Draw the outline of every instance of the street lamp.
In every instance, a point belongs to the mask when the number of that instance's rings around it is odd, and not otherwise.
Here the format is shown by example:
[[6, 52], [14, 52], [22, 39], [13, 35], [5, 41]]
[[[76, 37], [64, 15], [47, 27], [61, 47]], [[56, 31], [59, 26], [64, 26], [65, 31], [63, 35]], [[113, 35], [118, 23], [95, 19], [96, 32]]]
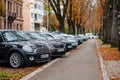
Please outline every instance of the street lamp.
[[8, 0], [6, 0], [6, 25], [5, 29], [8, 29]]

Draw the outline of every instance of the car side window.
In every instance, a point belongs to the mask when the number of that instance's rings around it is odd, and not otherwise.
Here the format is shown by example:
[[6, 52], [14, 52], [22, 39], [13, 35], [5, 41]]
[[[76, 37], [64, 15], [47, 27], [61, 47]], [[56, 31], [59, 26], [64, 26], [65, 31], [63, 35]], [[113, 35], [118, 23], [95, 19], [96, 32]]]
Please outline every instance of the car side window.
[[2, 36], [0, 34], [0, 42], [3, 42]]

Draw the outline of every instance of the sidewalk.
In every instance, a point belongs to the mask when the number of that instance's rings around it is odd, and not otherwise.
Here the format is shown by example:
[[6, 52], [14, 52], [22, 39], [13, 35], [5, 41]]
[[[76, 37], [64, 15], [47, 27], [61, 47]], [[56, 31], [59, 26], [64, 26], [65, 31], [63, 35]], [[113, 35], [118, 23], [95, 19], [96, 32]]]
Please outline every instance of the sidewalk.
[[58, 61], [43, 71], [37, 74], [33, 77], [30, 79], [28, 80], [102, 80], [100, 68], [98, 57], [96, 49], [96, 44], [95, 40], [88, 40], [84, 45], [79, 47], [75, 50], [73, 51], [68, 55]]
[[[98, 44], [98, 50], [103, 59], [103, 62], [105, 66], [105, 68], [107, 72], [107, 76], [108, 76], [109, 80], [120, 80], [120, 58], [118, 54], [116, 58], [116, 54], [114, 53], [114, 55], [113, 54], [111, 54], [113, 52], [109, 50], [109, 48], [110, 46], [109, 45], [101, 45], [102, 43], [100, 41], [97, 41], [97, 44]], [[108, 49], [108, 50], [105, 51], [103, 51], [104, 49]], [[114, 49], [113, 49], [114, 50]], [[102, 51], [102, 52], [101, 52]], [[111, 53], [110, 52], [111, 52]]]

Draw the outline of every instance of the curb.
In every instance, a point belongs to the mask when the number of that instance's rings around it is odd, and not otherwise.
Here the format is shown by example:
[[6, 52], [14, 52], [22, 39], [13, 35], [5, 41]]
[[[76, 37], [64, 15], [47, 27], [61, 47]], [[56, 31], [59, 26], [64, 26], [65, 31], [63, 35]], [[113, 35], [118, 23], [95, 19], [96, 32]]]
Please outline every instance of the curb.
[[[36, 75], [36, 74], [41, 72], [53, 64], [59, 60], [61, 59], [59, 58], [56, 59], [51, 61], [45, 65], [41, 67], [29, 74], [24, 77], [23, 77], [19, 80], [27, 80], [31, 78]], [[67, 55], [71, 52], [67, 52], [66, 55]]]
[[[110, 80], [107, 73], [106, 68], [104, 64], [104, 61], [99, 51], [98, 53], [99, 60], [100, 64], [100, 68], [102, 73], [102, 76], [103, 80]], [[98, 45], [96, 41], [97, 50], [98, 49]]]
[[36, 75], [36, 74], [41, 72], [56, 62], [61, 58], [56, 58], [58, 59], [53, 60], [45, 65], [41, 67], [29, 74], [24, 77], [23, 77], [19, 80], [27, 80], [31, 78]]

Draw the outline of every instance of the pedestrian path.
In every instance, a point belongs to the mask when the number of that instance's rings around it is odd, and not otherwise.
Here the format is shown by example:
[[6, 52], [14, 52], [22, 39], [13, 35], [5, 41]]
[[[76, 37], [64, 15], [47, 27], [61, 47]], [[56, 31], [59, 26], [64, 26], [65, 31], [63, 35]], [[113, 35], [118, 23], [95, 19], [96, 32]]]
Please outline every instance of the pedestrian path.
[[109, 77], [114, 79], [115, 78], [119, 78], [120, 80], [120, 59], [119, 61], [107, 60], [106, 59], [105, 63], [108, 74]]
[[30, 79], [28, 80], [102, 80], [101, 75], [100, 67], [98, 57], [96, 50], [96, 44], [95, 40], [91, 39], [93, 40], [88, 40], [84, 45], [79, 47], [75, 50], [70, 52], [71, 53], [62, 58], [58, 61], [43, 71], [37, 74], [33, 77]]

